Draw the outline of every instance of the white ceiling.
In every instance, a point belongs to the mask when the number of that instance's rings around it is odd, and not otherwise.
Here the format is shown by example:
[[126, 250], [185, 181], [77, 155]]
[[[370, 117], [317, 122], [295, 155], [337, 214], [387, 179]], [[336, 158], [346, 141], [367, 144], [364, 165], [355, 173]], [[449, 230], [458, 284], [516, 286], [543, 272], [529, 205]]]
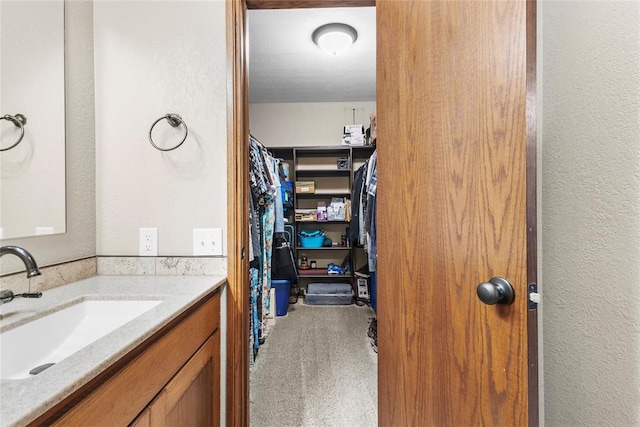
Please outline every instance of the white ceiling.
[[[375, 39], [375, 7], [358, 8], [248, 10], [249, 62], [249, 85], [250, 103], [281, 102], [306, 102], [375, 101]], [[352, 26], [358, 31], [358, 39], [345, 54], [333, 56], [326, 53], [312, 42], [311, 35], [318, 26], [334, 22], [341, 22]]]

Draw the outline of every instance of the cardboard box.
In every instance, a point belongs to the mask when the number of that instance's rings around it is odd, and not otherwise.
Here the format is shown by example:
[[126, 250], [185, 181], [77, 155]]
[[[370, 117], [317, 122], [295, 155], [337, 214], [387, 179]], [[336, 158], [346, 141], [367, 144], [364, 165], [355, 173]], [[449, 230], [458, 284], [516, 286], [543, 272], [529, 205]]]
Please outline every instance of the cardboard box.
[[315, 193], [315, 185], [314, 181], [297, 181], [296, 184], [296, 193], [299, 194], [305, 194], [303, 193], [311, 194]]
[[295, 221], [316, 221], [317, 219], [317, 210], [313, 209], [296, 209], [295, 214]]
[[345, 125], [343, 129], [343, 134], [342, 145], [355, 146], [360, 146], [364, 145], [365, 139], [365, 133], [364, 126], [360, 124], [355, 125]]
[[344, 136], [342, 141], [342, 145], [353, 146], [363, 146], [365, 141], [365, 139], [364, 135], [350, 135], [348, 136]]
[[295, 221], [299, 222], [303, 222], [307, 221], [311, 222], [312, 221], [316, 221], [316, 215], [314, 214], [295, 214]]

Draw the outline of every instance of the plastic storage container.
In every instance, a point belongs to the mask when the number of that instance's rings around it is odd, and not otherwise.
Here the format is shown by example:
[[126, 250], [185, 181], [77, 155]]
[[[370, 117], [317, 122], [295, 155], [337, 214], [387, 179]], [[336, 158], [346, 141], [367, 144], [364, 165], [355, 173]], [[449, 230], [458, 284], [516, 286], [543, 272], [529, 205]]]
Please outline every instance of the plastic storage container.
[[311, 305], [348, 305], [352, 304], [354, 292], [350, 283], [310, 283], [307, 288], [305, 295], [306, 302]]
[[287, 280], [272, 280], [271, 283], [272, 287], [275, 288], [276, 296], [276, 316], [283, 316], [287, 315], [289, 302], [290, 291], [291, 281]]
[[319, 230], [312, 231], [304, 230], [298, 234], [299, 245], [304, 248], [319, 248], [323, 247], [323, 244], [327, 234], [323, 231]]

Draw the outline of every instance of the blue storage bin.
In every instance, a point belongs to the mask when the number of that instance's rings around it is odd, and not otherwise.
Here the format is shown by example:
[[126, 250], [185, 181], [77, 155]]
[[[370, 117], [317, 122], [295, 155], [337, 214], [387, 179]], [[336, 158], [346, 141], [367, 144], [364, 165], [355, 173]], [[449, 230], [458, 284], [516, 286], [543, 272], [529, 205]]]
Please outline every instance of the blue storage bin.
[[306, 248], [318, 248], [322, 247], [325, 239], [326, 238], [325, 233], [321, 233], [320, 235], [311, 237], [312, 236], [305, 236], [301, 234], [298, 234], [298, 240], [301, 247]]
[[283, 316], [287, 315], [289, 303], [290, 289], [291, 281], [287, 280], [272, 280], [271, 283], [272, 288], [275, 288], [276, 298], [276, 316]]

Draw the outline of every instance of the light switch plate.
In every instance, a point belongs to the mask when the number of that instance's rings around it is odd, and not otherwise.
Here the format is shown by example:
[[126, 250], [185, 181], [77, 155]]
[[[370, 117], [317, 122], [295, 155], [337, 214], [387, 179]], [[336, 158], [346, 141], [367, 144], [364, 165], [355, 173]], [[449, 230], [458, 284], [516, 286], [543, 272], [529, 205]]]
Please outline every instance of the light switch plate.
[[222, 228], [208, 228], [206, 229], [193, 229], [193, 252], [194, 256], [210, 256], [223, 255]]

